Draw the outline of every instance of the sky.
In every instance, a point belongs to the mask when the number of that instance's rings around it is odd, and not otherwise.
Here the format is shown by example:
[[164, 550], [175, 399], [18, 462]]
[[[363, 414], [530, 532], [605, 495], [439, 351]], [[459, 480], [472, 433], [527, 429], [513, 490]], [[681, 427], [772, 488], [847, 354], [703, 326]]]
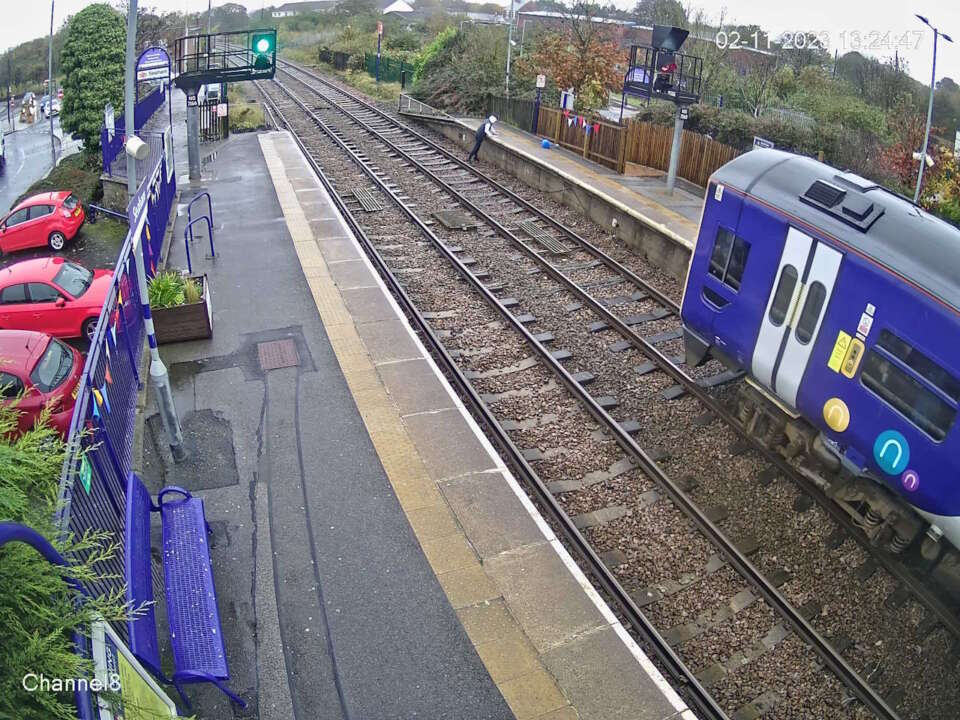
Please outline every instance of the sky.
[[[782, 32], [812, 31], [833, 53], [834, 47], [844, 53], [860, 47], [861, 52], [879, 57], [893, 56], [895, 46], [908, 62], [911, 76], [929, 84], [934, 33], [914, 17], [914, 12], [927, 16], [935, 26], [955, 38], [954, 44], [940, 40], [938, 45], [937, 80], [947, 75], [960, 82], [960, 2], [945, 2], [938, 0], [810, 0], [783, 3], [769, 0], [682, 0], [683, 4], [703, 9], [716, 22], [723, 11], [725, 23], [757, 24], [775, 36]], [[50, 7], [45, 0], [0, 0], [0, 48], [5, 49], [49, 32]], [[141, 0], [141, 6], [154, 7], [161, 11], [206, 10], [208, 0]], [[54, 23], [58, 28], [67, 17], [89, 4], [88, 0], [55, 0]], [[266, 0], [238, 0], [251, 10], [260, 8]], [[618, 7], [631, 8], [635, 0], [613, 0]], [[222, 4], [227, 0], [214, 0], [214, 6]], [[753, 38], [742, 38], [742, 42], [753, 43]], [[8, 11], [11, 5], [16, 5], [16, 12]], [[273, 0], [274, 5], [286, 0]], [[510, 0], [497, 0], [506, 5]]]

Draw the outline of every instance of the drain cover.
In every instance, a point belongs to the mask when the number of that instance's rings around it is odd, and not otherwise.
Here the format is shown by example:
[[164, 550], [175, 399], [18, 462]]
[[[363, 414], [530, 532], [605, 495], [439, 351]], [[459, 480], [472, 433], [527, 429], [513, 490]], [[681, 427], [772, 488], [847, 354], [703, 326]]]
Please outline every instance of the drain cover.
[[299, 366], [299, 359], [294, 339], [281, 340], [259, 343], [257, 347], [260, 367], [264, 371], [289, 367]]
[[446, 210], [434, 212], [433, 216], [438, 220], [448, 229], [455, 230], [469, 230], [477, 227], [476, 221], [468, 215], [458, 210]]

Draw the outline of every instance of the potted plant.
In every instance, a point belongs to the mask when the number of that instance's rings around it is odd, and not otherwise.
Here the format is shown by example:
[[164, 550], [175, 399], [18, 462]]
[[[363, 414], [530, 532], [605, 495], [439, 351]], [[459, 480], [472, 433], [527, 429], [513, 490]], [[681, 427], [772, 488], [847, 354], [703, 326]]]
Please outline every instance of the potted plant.
[[209, 287], [206, 275], [187, 276], [177, 269], [160, 271], [148, 284], [148, 296], [154, 322], [155, 332], [158, 344], [208, 338], [212, 337], [212, 320]]

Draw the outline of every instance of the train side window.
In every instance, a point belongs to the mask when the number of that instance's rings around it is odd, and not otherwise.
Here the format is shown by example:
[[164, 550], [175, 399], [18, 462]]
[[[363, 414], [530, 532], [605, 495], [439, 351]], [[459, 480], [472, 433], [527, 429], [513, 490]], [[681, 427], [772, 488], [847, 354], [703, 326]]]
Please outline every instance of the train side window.
[[880, 333], [877, 344], [882, 349], [905, 364], [933, 385], [941, 390], [955, 401], [960, 403], [960, 383], [951, 375], [935, 362], [905, 341], [884, 328]]
[[809, 343], [816, 328], [827, 293], [824, 285], [819, 282], [813, 282], [808, 288], [805, 301], [796, 328], [796, 336], [799, 342], [805, 345]]
[[735, 291], [739, 290], [750, 246], [745, 240], [736, 236], [728, 229], [721, 227], [718, 230], [710, 260], [709, 273]]
[[864, 385], [936, 441], [942, 441], [946, 436], [955, 418], [957, 410], [924, 386], [917, 380], [877, 352], [872, 348], [866, 356], [861, 373], [861, 380]]
[[792, 265], [785, 265], [782, 270], [771, 307], [769, 313], [769, 318], [772, 324], [778, 327], [782, 325], [786, 317], [791, 299], [792, 299], [798, 277], [798, 269]]

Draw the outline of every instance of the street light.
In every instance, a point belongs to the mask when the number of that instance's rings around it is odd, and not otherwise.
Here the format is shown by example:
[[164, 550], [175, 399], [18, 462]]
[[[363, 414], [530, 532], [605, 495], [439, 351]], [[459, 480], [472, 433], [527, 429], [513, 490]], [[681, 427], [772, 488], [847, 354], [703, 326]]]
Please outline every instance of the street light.
[[[924, 158], [927, 153], [932, 117], [935, 86], [936, 60], [937, 46], [938, 37], [942, 36], [947, 42], [953, 42], [951, 37], [935, 28], [926, 17], [918, 14], [915, 16], [934, 31], [933, 58], [929, 102], [925, 133], [923, 145], [920, 151], [920, 157]], [[924, 168], [926, 163], [922, 161], [920, 163], [914, 197], [914, 203], [918, 203], [921, 191], [921, 187]]]

